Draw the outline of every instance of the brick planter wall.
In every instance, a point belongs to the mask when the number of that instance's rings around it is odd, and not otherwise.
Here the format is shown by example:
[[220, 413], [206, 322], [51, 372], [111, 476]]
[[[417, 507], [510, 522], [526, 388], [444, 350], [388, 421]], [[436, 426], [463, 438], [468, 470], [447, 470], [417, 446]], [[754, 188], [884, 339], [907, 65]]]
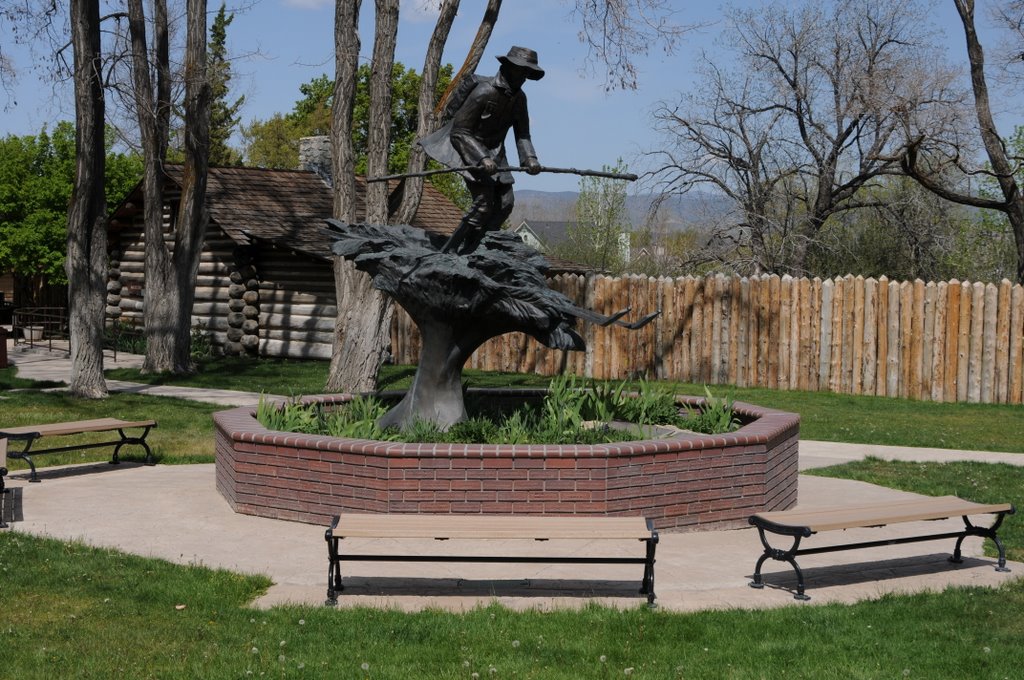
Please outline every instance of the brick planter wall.
[[[745, 525], [747, 516], [758, 511], [786, 509], [796, 503], [799, 416], [737, 402], [733, 408], [747, 424], [729, 435], [698, 435], [589, 446], [410, 444], [337, 438], [268, 431], [255, 418], [255, 408], [245, 407], [215, 413], [217, 488], [235, 512], [325, 525], [332, 515], [344, 511], [380, 513], [433, 513], [639, 515], [653, 520], [658, 529], [729, 527]], [[345, 400], [333, 395], [309, 399], [328, 403]], [[699, 404], [701, 400], [680, 397], [681, 403]], [[508, 397], [513, 391], [488, 391]]]

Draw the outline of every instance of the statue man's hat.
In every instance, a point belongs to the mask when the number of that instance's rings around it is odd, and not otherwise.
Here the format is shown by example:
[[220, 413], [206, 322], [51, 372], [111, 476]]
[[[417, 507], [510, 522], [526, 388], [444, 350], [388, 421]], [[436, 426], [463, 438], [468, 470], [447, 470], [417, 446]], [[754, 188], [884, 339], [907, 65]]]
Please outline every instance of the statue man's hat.
[[538, 66], [538, 56], [535, 50], [517, 46], [513, 46], [506, 55], [496, 57], [503, 64], [509, 64], [523, 68], [527, 73], [526, 77], [531, 80], [539, 80], [545, 75], [545, 71]]

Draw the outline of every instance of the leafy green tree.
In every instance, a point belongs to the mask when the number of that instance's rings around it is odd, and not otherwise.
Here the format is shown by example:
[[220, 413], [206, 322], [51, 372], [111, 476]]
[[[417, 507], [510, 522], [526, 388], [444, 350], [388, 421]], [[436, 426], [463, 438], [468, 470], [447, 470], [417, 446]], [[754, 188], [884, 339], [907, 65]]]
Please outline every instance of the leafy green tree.
[[[598, 269], [611, 274], [618, 274], [625, 270], [629, 257], [629, 236], [631, 227], [626, 209], [626, 181], [600, 177], [586, 176], [580, 179], [580, 189], [575, 209], [575, 222], [569, 228], [566, 241], [553, 249], [553, 255]], [[606, 172], [625, 173], [629, 170], [619, 158], [614, 168], [604, 167]]]
[[210, 151], [209, 163], [216, 166], [236, 165], [241, 162], [241, 153], [229, 146], [228, 142], [240, 120], [239, 112], [245, 100], [244, 96], [240, 96], [233, 101], [229, 100], [229, 88], [232, 75], [226, 47], [227, 30], [234, 18], [234, 14], [227, 14], [225, 5], [223, 2], [211, 25], [207, 65], [211, 87]]
[[[301, 137], [329, 134], [334, 81], [325, 74], [299, 86], [302, 97], [295, 104], [292, 111], [286, 114], [277, 114], [264, 121], [256, 120], [242, 127], [246, 164], [262, 167], [292, 169], [298, 166], [298, 142]], [[396, 173], [404, 171], [411, 146], [415, 141], [418, 93], [421, 77], [415, 70], [396, 62], [392, 71], [393, 84], [391, 146], [389, 152], [389, 171]], [[353, 143], [357, 156], [356, 173], [365, 174], [368, 126], [370, 66], [365, 64], [359, 67], [354, 112]], [[439, 75], [436, 95], [439, 99], [451, 80], [453, 68], [447, 64]]]
[[[44, 127], [38, 135], [18, 136], [10, 135], [0, 140], [0, 269], [25, 276], [41, 276], [51, 283], [67, 283], [64, 265], [67, 241], [67, 211], [72, 191], [75, 169], [75, 131], [72, 122], [58, 122], [51, 133]], [[106, 201], [109, 206], [115, 206], [137, 182], [141, 172], [141, 163], [137, 156], [111, 152], [108, 142], [105, 182]]]

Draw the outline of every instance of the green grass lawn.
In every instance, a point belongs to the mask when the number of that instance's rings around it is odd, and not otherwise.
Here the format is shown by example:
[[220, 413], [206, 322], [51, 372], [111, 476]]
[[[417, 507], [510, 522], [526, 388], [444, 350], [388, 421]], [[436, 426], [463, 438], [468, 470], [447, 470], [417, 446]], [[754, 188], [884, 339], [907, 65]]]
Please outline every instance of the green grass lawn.
[[[162, 397], [124, 393], [113, 393], [104, 400], [75, 399], [62, 392], [40, 392], [32, 389], [3, 393], [0, 397], [0, 426], [11, 427], [44, 423], [112, 417], [128, 420], [154, 419], [158, 424], [146, 439], [160, 463], [213, 462], [214, 444], [212, 414], [225, 407], [212, 404]], [[46, 454], [32, 459], [38, 468], [59, 465], [109, 460], [113, 446], [65, 453]], [[58, 438], [51, 443], [55, 446], [84, 442], [108, 441], [117, 434], [108, 432]], [[125, 446], [119, 456], [124, 460], [144, 460], [146, 452], [139, 446]], [[13, 472], [29, 466], [21, 460], [8, 459], [8, 466]], [[21, 450], [21, 444], [12, 444], [10, 449]]]
[[[966, 462], [926, 463], [890, 461], [869, 458], [865, 460], [805, 471], [805, 474], [856, 480], [931, 496], [953, 495], [979, 503], [1012, 503], [1019, 510], [1024, 510], [1024, 467], [1001, 464], [987, 464]], [[999, 535], [1006, 548], [1007, 559], [1024, 562], [1024, 517], [1017, 515], [1006, 516]], [[997, 555], [994, 545], [988, 544], [986, 554]]]
[[682, 614], [636, 608], [619, 611], [591, 605], [577, 610], [512, 612], [496, 605], [460, 614], [432, 611], [408, 614], [386, 609], [332, 609], [319, 606], [282, 606], [261, 612], [244, 606], [268, 586], [266, 579], [167, 563], [4, 531], [0, 536], [0, 571], [3, 575], [3, 605], [0, 609], [0, 676], [20, 679], [63, 677], [122, 678], [205, 678], [281, 677], [312, 678], [779, 678], [1017, 678], [1024, 659], [1024, 618], [1024, 582], [1018, 580], [998, 589], [951, 589], [939, 594], [891, 596], [854, 605], [791, 606], [765, 611], [716, 611]]
[[[716, 396], [730, 396], [736, 400], [799, 413], [801, 417], [801, 437], [813, 440], [1014, 452], [1024, 453], [1024, 418], [1019, 405], [949, 404], [878, 397], [843, 395], [822, 392], [786, 391], [714, 385], [711, 389]], [[188, 385], [271, 393], [289, 396], [322, 393], [327, 379], [328, 362], [264, 359], [215, 358], [202, 361], [196, 374], [184, 377], [146, 376], [133, 369], [119, 369], [107, 372], [108, 377], [124, 380]], [[464, 374], [466, 383], [473, 387], [525, 387], [546, 385], [549, 379], [543, 376], [466, 370]], [[409, 366], [384, 366], [380, 379], [380, 389], [395, 389], [409, 386], [415, 369]], [[704, 395], [703, 384], [667, 383], [680, 394]]]
[[[755, 678], [1018, 677], [1024, 661], [1024, 580], [1019, 578], [998, 589], [950, 589], [938, 594], [892, 595], [855, 605], [789, 606], [767, 611], [723, 611], [677, 614], [640, 607], [619, 611], [593, 605], [576, 610], [512, 612], [496, 605], [458, 614], [435, 611], [407, 614], [392, 610], [283, 606], [260, 612], [245, 606], [269, 586], [267, 579], [148, 559], [3, 530], [0, 539], [0, 677], [193, 678], [290, 677], [337, 678]], [[814, 393], [716, 388], [716, 394], [801, 413], [803, 438], [1024, 451], [1020, 407], [949, 405]], [[163, 463], [212, 460], [212, 404], [118, 393], [103, 401], [75, 400], [58, 393], [40, 393], [10, 372], [0, 371], [0, 426], [106, 416], [159, 421], [150, 438]], [[813, 471], [932, 495], [953, 494], [976, 501], [1009, 501], [1024, 507], [1024, 467], [970, 463], [893, 463], [870, 460]], [[322, 362], [219, 362], [208, 363], [191, 380], [214, 387], [288, 394], [321, 393], [327, 365]], [[1024, 560], [1024, 522], [1010, 516], [1001, 531], [1010, 559]], [[466, 372], [472, 385], [544, 385], [545, 378]], [[409, 384], [411, 367], [387, 367], [381, 382], [385, 389]], [[110, 451], [89, 451], [38, 461], [45, 464], [105, 459]], [[701, 394], [703, 386], [679, 385], [680, 393]], [[138, 376], [119, 372], [118, 379], [138, 380]]]

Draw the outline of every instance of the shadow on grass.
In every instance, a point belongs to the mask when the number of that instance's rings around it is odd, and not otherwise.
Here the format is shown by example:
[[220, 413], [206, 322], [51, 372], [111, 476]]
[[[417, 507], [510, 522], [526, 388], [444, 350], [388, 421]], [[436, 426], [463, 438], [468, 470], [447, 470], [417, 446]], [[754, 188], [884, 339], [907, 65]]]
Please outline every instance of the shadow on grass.
[[[806, 593], [812, 597], [816, 589], [846, 586], [905, 578], [929, 576], [964, 569], [981, 568], [994, 569], [997, 561], [993, 559], [964, 556], [960, 563], [950, 562], [951, 553], [946, 552], [884, 560], [801, 568], [804, 574]], [[761, 571], [765, 588], [784, 591], [794, 595], [797, 591], [797, 579], [794, 571], [786, 565], [778, 571]], [[748, 573], [748, 578], [752, 579], [753, 575]]]
[[38, 389], [48, 389], [62, 386], [63, 383], [56, 381], [39, 381], [20, 378], [16, 376], [17, 368], [13, 365], [6, 368], [0, 369], [0, 391], [6, 392], [13, 390], [29, 389], [33, 390]]
[[484, 597], [552, 597], [591, 598], [595, 597], [624, 598], [646, 600], [646, 594], [639, 594], [639, 580], [527, 579], [479, 579], [400, 577], [372, 577], [352, 576], [343, 578], [344, 590], [338, 594], [339, 602], [343, 603], [346, 596], [397, 596], [438, 597], [461, 596]]

